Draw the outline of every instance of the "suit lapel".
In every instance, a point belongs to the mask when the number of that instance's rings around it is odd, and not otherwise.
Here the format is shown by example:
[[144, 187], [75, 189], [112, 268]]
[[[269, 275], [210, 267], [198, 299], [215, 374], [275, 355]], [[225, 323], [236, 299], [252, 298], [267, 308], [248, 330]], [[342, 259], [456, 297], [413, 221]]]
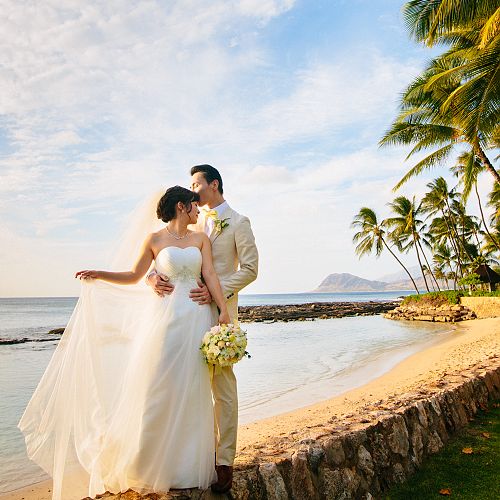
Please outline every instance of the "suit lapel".
[[[229, 206], [219, 218], [224, 219], [228, 218], [229, 220], [229, 224], [231, 224], [231, 220], [233, 220], [233, 210]], [[211, 233], [209, 238], [210, 238], [211, 243], [213, 244], [218, 237], [223, 233], [221, 232], [216, 231], [215, 224], [214, 226]]]
[[220, 234], [221, 233], [217, 232], [215, 226], [214, 226], [210, 235], [209, 238], [212, 244], [217, 238]]

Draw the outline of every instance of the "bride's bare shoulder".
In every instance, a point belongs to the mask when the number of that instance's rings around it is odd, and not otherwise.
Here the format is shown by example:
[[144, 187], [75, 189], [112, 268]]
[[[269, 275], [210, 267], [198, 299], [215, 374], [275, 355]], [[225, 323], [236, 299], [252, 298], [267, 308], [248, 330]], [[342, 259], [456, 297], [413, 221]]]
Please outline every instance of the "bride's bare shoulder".
[[191, 238], [192, 236], [195, 240], [200, 242], [201, 243], [202, 243], [210, 240], [204, 231], [192, 231], [191, 234]]
[[152, 244], [162, 240], [165, 236], [165, 232], [163, 228], [161, 230], [154, 232], [150, 233], [146, 238], [146, 242], [147, 241]]

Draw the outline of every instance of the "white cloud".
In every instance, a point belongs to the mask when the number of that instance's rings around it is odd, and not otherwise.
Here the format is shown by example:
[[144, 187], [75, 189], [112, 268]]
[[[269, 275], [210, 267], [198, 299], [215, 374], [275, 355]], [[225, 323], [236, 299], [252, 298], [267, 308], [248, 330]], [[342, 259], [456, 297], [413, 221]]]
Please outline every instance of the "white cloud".
[[294, 6], [296, 0], [240, 0], [237, 4], [240, 12], [245, 15], [259, 18], [264, 22], [266, 22], [273, 17], [280, 15], [289, 10]]
[[[2, 65], [0, 69], [0, 107], [8, 145], [0, 169], [0, 217], [6, 276], [1, 294], [41, 293], [43, 282], [50, 283], [50, 293], [74, 293], [74, 283], [68, 278], [78, 265], [104, 264], [104, 248], [118, 237], [125, 214], [151, 190], [176, 183], [188, 185], [188, 167], [204, 161], [218, 166], [224, 176], [227, 198], [234, 207], [251, 217], [261, 252], [261, 276], [249, 291], [302, 291], [314, 288], [327, 273], [346, 271], [373, 274], [373, 263], [368, 260], [358, 263], [352, 252], [350, 222], [362, 203], [383, 208], [403, 170], [400, 150], [377, 151], [377, 137], [393, 115], [397, 94], [419, 69], [415, 61], [399, 61], [394, 55], [380, 54], [376, 49], [350, 52], [344, 47], [325, 60], [312, 55], [301, 64], [288, 67], [276, 62], [261, 36], [273, 20], [294, 8], [293, 0], [186, 0], [177, 2], [112, 0], [91, 2], [72, 1], [17, 2], [4, 0], [6, 16], [0, 18]], [[10, 270], [17, 270], [27, 260], [40, 285], [23, 288]], [[298, 151], [296, 144], [312, 142]], [[28, 249], [39, 248], [35, 255]]]

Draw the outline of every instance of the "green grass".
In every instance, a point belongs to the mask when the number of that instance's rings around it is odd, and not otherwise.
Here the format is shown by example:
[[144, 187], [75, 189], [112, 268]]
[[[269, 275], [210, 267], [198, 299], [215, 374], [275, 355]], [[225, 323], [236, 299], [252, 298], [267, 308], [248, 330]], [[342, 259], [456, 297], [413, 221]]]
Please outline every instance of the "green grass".
[[[412, 499], [440, 499], [448, 497], [438, 493], [442, 489], [449, 489], [451, 493], [450, 498], [477, 500], [500, 499], [500, 404], [491, 404], [489, 410], [479, 412], [473, 422], [466, 428], [453, 437], [439, 453], [426, 459], [423, 466], [404, 484], [394, 488], [383, 498], [387, 500]], [[473, 454], [466, 454], [461, 451], [465, 448], [472, 448]], [[485, 437], [482, 433], [489, 433], [489, 438]]]

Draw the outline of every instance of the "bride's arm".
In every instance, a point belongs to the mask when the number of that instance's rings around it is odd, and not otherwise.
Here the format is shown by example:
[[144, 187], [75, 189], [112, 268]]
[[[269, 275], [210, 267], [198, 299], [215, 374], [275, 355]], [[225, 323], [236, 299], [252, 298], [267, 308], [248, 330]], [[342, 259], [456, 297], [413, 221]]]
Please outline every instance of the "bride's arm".
[[222, 290], [219, 279], [216, 273], [213, 265], [211, 244], [207, 235], [203, 233], [202, 236], [202, 245], [201, 249], [202, 255], [202, 275], [211, 295], [218, 307], [220, 312], [219, 322], [227, 324], [231, 322], [229, 316], [225, 299]]
[[91, 270], [85, 270], [77, 272], [75, 276], [76, 278], [85, 279], [98, 279], [117, 284], [134, 284], [140, 281], [149, 268], [154, 257], [154, 254], [151, 245], [152, 234], [146, 238], [143, 244], [138, 258], [131, 271], [118, 272]]

